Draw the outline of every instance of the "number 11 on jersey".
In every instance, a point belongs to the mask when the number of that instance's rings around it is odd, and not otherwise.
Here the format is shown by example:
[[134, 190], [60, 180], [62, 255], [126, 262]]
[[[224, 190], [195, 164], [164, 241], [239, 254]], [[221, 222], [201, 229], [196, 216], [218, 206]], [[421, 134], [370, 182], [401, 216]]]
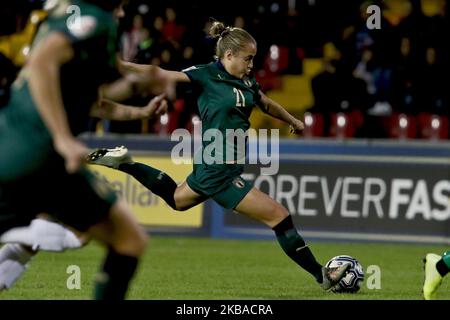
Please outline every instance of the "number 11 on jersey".
[[245, 107], [245, 98], [243, 92], [241, 90], [234, 88], [233, 87], [233, 91], [236, 95], [236, 106], [239, 107]]

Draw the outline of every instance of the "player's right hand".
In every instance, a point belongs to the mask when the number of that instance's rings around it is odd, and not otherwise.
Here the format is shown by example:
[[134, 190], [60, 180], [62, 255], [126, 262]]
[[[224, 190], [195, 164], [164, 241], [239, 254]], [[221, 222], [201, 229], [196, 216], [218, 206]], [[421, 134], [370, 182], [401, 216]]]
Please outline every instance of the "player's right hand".
[[89, 153], [89, 149], [82, 143], [73, 137], [67, 138], [55, 140], [54, 144], [57, 152], [64, 158], [66, 171], [70, 174], [77, 172], [86, 161], [86, 157]]
[[164, 93], [155, 97], [144, 107], [145, 117], [148, 118], [154, 117], [158, 117], [168, 112], [168, 104], [166, 100], [166, 94]]

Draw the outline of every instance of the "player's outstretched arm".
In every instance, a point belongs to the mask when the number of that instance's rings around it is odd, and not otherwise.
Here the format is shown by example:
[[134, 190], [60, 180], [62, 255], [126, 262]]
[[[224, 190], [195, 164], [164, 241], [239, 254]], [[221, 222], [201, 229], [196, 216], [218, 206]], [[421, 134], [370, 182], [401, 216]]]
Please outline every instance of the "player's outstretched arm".
[[88, 150], [82, 143], [75, 139], [71, 133], [63, 103], [59, 81], [60, 81], [60, 70], [61, 66], [70, 60], [74, 54], [72, 47], [68, 39], [60, 33], [54, 33], [41, 41], [31, 54], [27, 67], [29, 74], [29, 83], [32, 97], [45, 124], [52, 135], [54, 144], [56, 151], [62, 155], [65, 160], [67, 172], [76, 172], [84, 160], [87, 153], [88, 155]]
[[186, 82], [190, 82], [189, 77], [185, 73], [177, 71], [166, 70], [161, 68], [157, 66], [152, 65], [138, 64], [121, 60], [119, 60], [119, 71], [124, 75], [135, 74], [145, 76], [155, 81], [163, 81]]
[[175, 90], [177, 82], [189, 82], [190, 80], [187, 75], [182, 72], [166, 70], [156, 66], [151, 65], [137, 64], [120, 60], [118, 60], [118, 69], [123, 77], [113, 83], [107, 85], [103, 85], [100, 91], [100, 96], [106, 99], [116, 101], [122, 101], [138, 94], [148, 95], [146, 94], [158, 95], [165, 93], [170, 100], [175, 100]]
[[109, 100], [103, 99], [93, 105], [90, 114], [93, 117], [117, 121], [126, 121], [144, 119], [161, 116], [167, 112], [168, 106], [167, 102], [165, 99], [165, 93], [155, 97], [144, 107], [138, 107], [125, 105]]
[[263, 112], [273, 117], [283, 121], [290, 125], [291, 133], [300, 133], [304, 129], [304, 125], [302, 121], [296, 118], [283, 108], [280, 104], [273, 100], [269, 98], [261, 91], [258, 91], [261, 97], [260, 102], [258, 105]]

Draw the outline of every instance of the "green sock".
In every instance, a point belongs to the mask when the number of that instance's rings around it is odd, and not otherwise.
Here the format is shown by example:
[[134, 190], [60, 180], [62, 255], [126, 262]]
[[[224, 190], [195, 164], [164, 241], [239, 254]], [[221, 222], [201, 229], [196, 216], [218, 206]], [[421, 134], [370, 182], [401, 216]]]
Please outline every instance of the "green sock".
[[95, 300], [121, 300], [125, 299], [126, 291], [127, 293], [129, 283], [135, 272], [139, 258], [119, 254], [113, 250], [110, 249], [100, 272], [97, 276], [94, 291], [94, 296]]
[[450, 272], [450, 251], [446, 251], [442, 257], [442, 259], [437, 262], [436, 267], [440, 275], [444, 277], [445, 276]]
[[448, 252], [445, 252], [443, 256], [442, 257], [442, 258], [444, 261], [447, 267], [450, 268], [450, 251], [446, 251]]
[[150, 166], [140, 163], [124, 163], [119, 166], [119, 170], [131, 175], [142, 184], [151, 191], [155, 194], [162, 198], [169, 206], [176, 210], [176, 206], [174, 198], [174, 194], [177, 187], [177, 185], [173, 179], [169, 176], [163, 172]]
[[292, 218], [290, 215], [278, 224], [278, 225], [273, 228], [277, 237], [277, 239], [284, 252], [301, 267], [314, 276], [319, 283], [322, 283], [323, 279], [322, 272], [322, 267], [316, 260], [313, 254], [305, 242], [296, 229], [293, 224]]

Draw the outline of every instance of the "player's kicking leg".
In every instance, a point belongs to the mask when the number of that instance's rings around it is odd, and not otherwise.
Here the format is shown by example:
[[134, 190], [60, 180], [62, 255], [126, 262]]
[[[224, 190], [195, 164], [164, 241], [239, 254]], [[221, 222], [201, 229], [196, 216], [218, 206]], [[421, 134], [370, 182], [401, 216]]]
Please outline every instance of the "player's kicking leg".
[[[284, 251], [298, 264], [313, 275], [320, 284], [323, 289], [328, 290], [335, 286], [345, 275], [351, 264], [344, 265], [338, 268], [326, 268], [317, 263], [310, 250], [293, 226], [292, 219], [285, 209], [280, 205], [263, 193], [255, 189], [258, 195], [247, 199], [244, 203], [240, 203], [236, 210], [250, 217], [265, 223], [273, 228]], [[197, 194], [185, 183], [178, 187], [174, 181], [164, 173], [151, 167], [138, 163], [134, 163], [125, 147], [111, 149], [97, 149], [88, 156], [88, 163], [100, 165], [120, 170], [133, 176], [154, 193], [161, 197], [175, 210], [182, 210], [190, 207], [205, 200], [202, 196]], [[222, 205], [221, 201], [214, 199]]]
[[87, 156], [87, 162], [91, 164], [100, 165], [119, 170], [132, 176], [144, 186], [155, 194], [162, 198], [172, 209], [179, 211], [184, 211], [206, 200], [208, 198], [197, 193], [190, 188], [186, 181], [179, 185], [167, 174], [157, 169], [139, 162], [134, 162], [126, 147], [121, 146], [116, 148], [110, 149], [101, 148], [96, 150]]
[[[295, 227], [291, 216], [284, 207], [264, 193], [253, 187], [249, 191], [235, 207], [236, 211], [261, 222], [272, 228], [283, 251], [296, 263], [312, 275], [324, 290], [331, 290], [344, 277], [351, 266], [350, 263], [334, 268], [327, 268], [318, 263], [309, 247], [299, 233]], [[226, 207], [234, 208], [234, 204], [227, 203], [230, 197], [223, 197], [223, 201]], [[237, 188], [235, 191], [226, 194], [237, 194]], [[241, 180], [244, 186], [246, 181]], [[213, 199], [222, 201], [216, 197]], [[241, 187], [241, 191], [245, 187]], [[234, 186], [229, 187], [234, 189]]]

